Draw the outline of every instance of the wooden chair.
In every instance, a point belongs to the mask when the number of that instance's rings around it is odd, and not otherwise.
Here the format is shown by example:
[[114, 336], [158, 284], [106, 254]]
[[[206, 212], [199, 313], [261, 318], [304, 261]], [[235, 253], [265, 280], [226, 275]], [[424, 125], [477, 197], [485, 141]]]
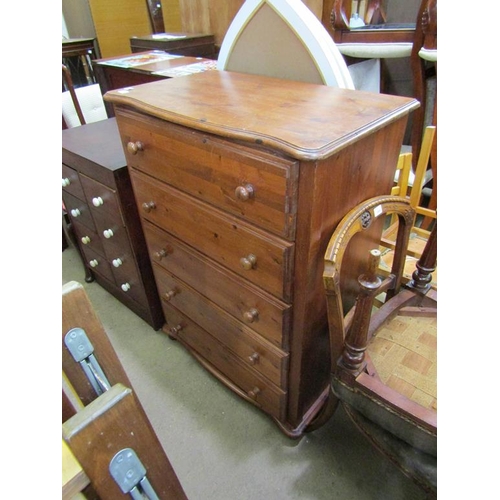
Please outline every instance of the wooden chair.
[[[432, 103], [428, 91], [429, 77], [435, 76], [437, 81], [437, 0], [422, 0], [417, 19], [414, 41], [410, 60], [413, 79], [414, 95], [422, 105], [414, 113], [412, 119], [412, 131], [411, 140], [412, 150], [415, 152], [420, 150], [423, 137], [423, 131], [427, 125], [437, 125], [437, 89]], [[431, 161], [438, 161], [434, 153]]]
[[[430, 234], [430, 229], [437, 216], [437, 210], [429, 207], [432, 193], [437, 191], [437, 170], [433, 171], [427, 167], [436, 141], [436, 127], [430, 125], [425, 130], [414, 175], [410, 167], [412, 162], [412, 155], [408, 153], [400, 155], [397, 172], [400, 172], [397, 183], [392, 190], [391, 194], [408, 198], [411, 206], [416, 214], [415, 221], [411, 229], [409, 242], [406, 253], [405, 266], [403, 277], [403, 282], [408, 282], [411, 278], [416, 263], [421, 256]], [[389, 272], [394, 254], [398, 224], [397, 218], [392, 215], [390, 225], [384, 230], [381, 242], [381, 268]], [[433, 274], [433, 286], [437, 288], [437, 270]], [[432, 190], [426, 187], [432, 180]]]
[[[434, 226], [425, 249], [417, 265], [411, 283], [401, 284], [407, 244], [416, 214], [408, 199], [389, 195], [373, 198], [361, 204], [346, 215], [333, 234], [325, 254], [325, 267], [323, 277], [326, 294], [330, 338], [332, 379], [330, 399], [325, 413], [333, 411], [339, 401], [355, 423], [376, 447], [390, 457], [405, 473], [433, 495], [436, 491], [437, 417], [436, 362], [437, 327], [437, 293], [429, 286], [437, 255], [437, 221]], [[391, 273], [385, 278], [378, 276], [380, 252], [377, 246], [368, 254], [366, 272], [358, 278], [359, 294], [355, 305], [346, 312], [342, 294], [343, 287], [342, 260], [352, 249], [353, 238], [389, 214], [396, 214], [399, 220], [397, 243]], [[385, 292], [387, 298], [381, 307], [374, 310], [374, 298]]]
[[[153, 428], [102, 326], [82, 285], [76, 282], [70, 282], [63, 286], [62, 305], [62, 354], [63, 380], [62, 431], [63, 439], [89, 479], [92, 487], [101, 500], [125, 498], [130, 493], [133, 498], [143, 498], [143, 492], [149, 498], [185, 500], [186, 496]], [[125, 472], [120, 464], [128, 464]], [[152, 491], [158, 496], [147, 494]], [[129, 470], [134, 473], [127, 477]]]
[[325, 28], [309, 9], [299, 0], [246, 0], [237, 13], [227, 31], [221, 46], [216, 69], [262, 75], [298, 81], [328, 85], [343, 88], [354, 89], [353, 81], [342, 56]]
[[346, 59], [349, 71], [353, 77], [356, 89], [388, 93], [383, 65], [385, 60], [397, 58], [409, 58], [412, 50], [415, 27], [413, 23], [386, 23], [387, 16], [381, 0], [367, 0], [362, 2], [347, 0], [328, 0], [323, 9], [330, 7], [330, 32], [340, 52]]
[[106, 119], [108, 118], [99, 83], [76, 88], [75, 89], [70, 72], [66, 66], [62, 63], [62, 79], [63, 83], [62, 102], [62, 128], [64, 129], [82, 125]]

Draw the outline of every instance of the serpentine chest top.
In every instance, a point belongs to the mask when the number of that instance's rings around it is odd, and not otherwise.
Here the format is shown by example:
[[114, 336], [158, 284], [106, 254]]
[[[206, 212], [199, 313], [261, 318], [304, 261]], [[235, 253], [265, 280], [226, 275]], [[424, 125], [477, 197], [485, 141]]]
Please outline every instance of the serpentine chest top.
[[[326, 307], [322, 281], [323, 257], [330, 236], [341, 218], [355, 205], [375, 195], [389, 194], [409, 112], [419, 104], [410, 98], [360, 92], [238, 73], [214, 71], [107, 92], [105, 99], [113, 103], [166, 321], [163, 330], [183, 344], [209, 371], [238, 394], [270, 414], [287, 435], [299, 436], [320, 412], [329, 388], [329, 346]], [[356, 252], [349, 265], [345, 287], [359, 275], [356, 256], [368, 251], [381, 229], [374, 227], [372, 233], [356, 241]]]

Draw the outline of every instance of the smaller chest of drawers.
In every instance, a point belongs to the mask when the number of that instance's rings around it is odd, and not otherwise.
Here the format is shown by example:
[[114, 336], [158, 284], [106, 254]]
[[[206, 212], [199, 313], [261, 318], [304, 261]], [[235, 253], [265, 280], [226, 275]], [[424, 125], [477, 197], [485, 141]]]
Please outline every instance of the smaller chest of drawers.
[[137, 314], [155, 329], [159, 329], [164, 323], [164, 319], [156, 288], [141, 226], [134, 199], [129, 175], [115, 118], [62, 131], [62, 198], [71, 221], [84, 262], [93, 278], [105, 289]]

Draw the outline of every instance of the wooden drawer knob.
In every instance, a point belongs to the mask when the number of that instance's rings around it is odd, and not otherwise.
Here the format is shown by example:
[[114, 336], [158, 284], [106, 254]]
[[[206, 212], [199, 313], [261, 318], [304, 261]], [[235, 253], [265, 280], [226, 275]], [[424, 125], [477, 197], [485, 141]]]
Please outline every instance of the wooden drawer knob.
[[249, 255], [240, 259], [240, 262], [242, 266], [245, 270], [250, 270], [254, 268], [256, 264], [257, 260], [256, 256], [252, 254], [249, 254]]
[[169, 332], [169, 336], [175, 339], [180, 331], [183, 329], [182, 325], [178, 324], [177, 326], [173, 327], [170, 328]]
[[243, 313], [243, 317], [244, 321], [248, 323], [252, 323], [258, 319], [259, 313], [257, 309], [253, 308], [251, 308], [251, 309]]
[[171, 290], [166, 292], [162, 295], [163, 300], [167, 301], [168, 303], [178, 292], [175, 290]]
[[151, 210], [155, 209], [156, 207], [155, 203], [152, 201], [148, 202], [144, 202], [142, 205], [143, 210], [148, 213], [152, 211]]
[[127, 151], [132, 155], [136, 155], [139, 151], [143, 151], [144, 150], [144, 146], [142, 142], [138, 141], [134, 142], [131, 141], [127, 143]]
[[248, 391], [247, 395], [252, 399], [256, 399], [256, 398], [261, 391], [256, 385], [254, 388], [249, 391]]
[[169, 248], [163, 248], [158, 251], [154, 253], [155, 258], [160, 261], [171, 253], [172, 253], [172, 250]]
[[260, 358], [259, 354], [256, 352], [255, 352], [250, 356], [248, 357], [249, 363], [253, 365], [257, 364]]
[[236, 188], [235, 193], [236, 198], [237, 198], [242, 201], [246, 201], [254, 197], [254, 187], [250, 184], [244, 184], [246, 185], [239, 186]]

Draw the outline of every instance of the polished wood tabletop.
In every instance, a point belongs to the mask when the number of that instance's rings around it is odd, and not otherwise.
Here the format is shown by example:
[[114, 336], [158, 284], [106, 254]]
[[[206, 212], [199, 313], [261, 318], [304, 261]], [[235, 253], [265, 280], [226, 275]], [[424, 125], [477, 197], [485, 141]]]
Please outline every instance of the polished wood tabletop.
[[[417, 101], [412, 98], [363, 92], [247, 74], [216, 70], [180, 78], [161, 81], [123, 91], [111, 91], [104, 96], [106, 102], [127, 105], [162, 119], [203, 131], [273, 147], [298, 159], [320, 159], [331, 155], [347, 144], [356, 142], [365, 135], [400, 118], [419, 106]], [[214, 95], [220, 95], [222, 99], [214, 99]], [[331, 117], [343, 117], [337, 120]]]

